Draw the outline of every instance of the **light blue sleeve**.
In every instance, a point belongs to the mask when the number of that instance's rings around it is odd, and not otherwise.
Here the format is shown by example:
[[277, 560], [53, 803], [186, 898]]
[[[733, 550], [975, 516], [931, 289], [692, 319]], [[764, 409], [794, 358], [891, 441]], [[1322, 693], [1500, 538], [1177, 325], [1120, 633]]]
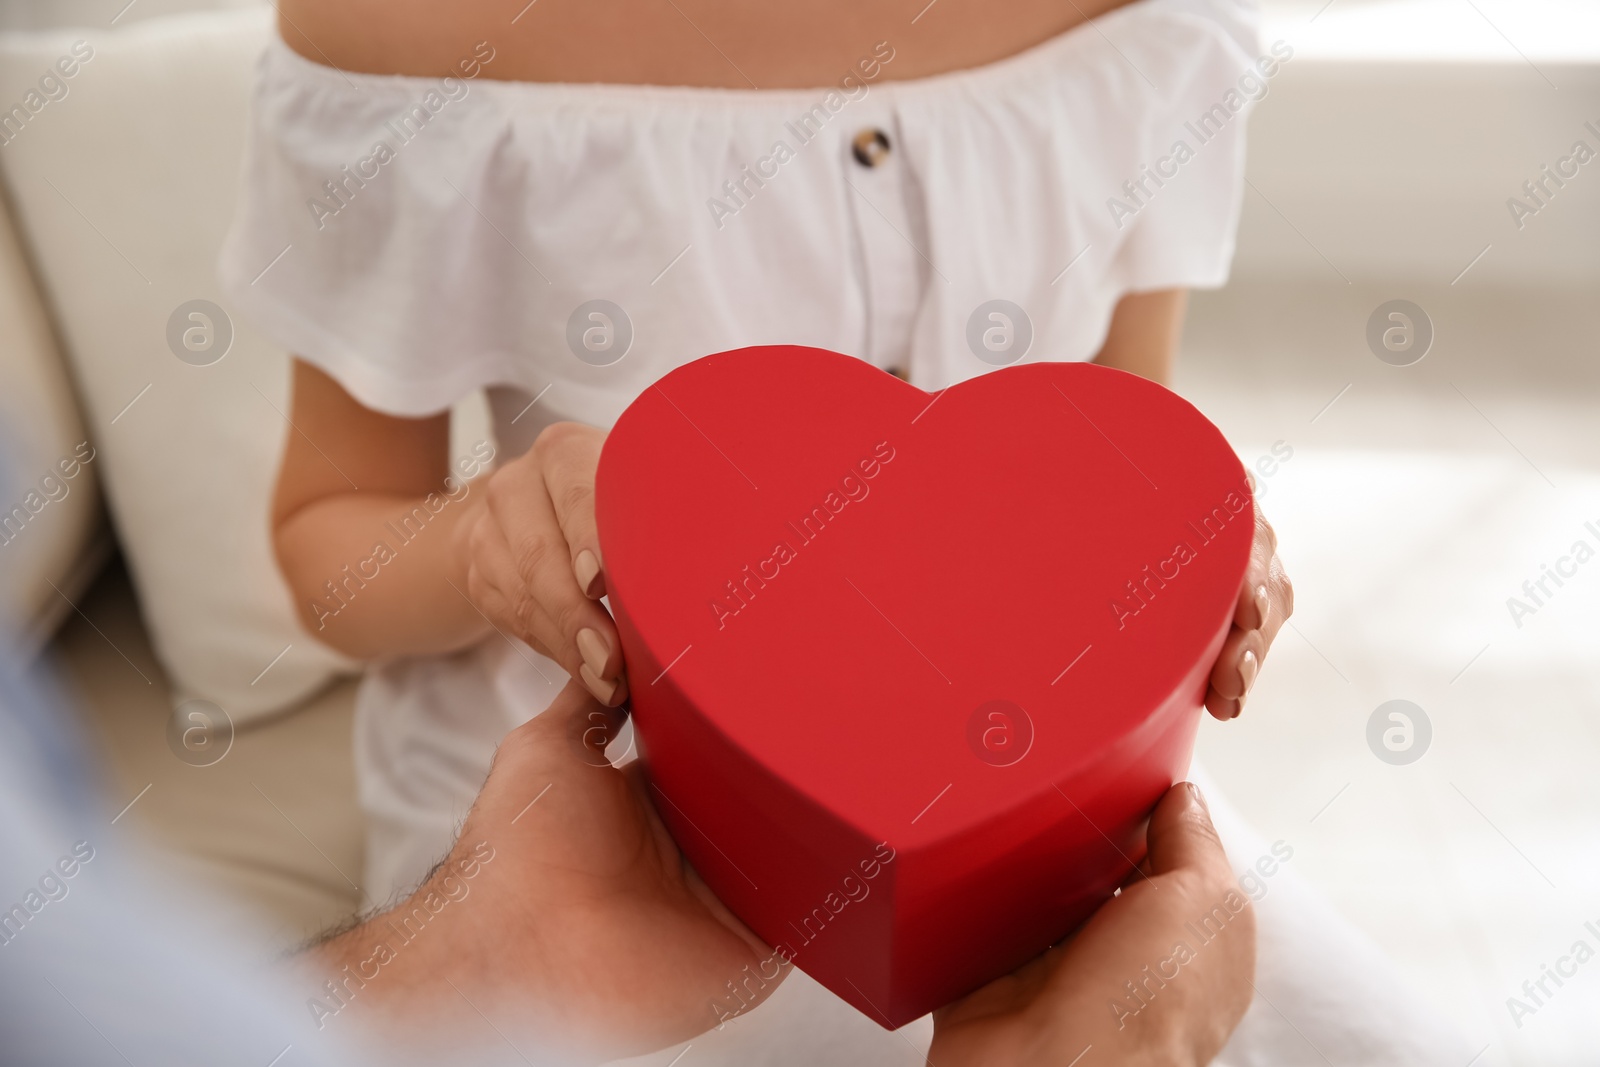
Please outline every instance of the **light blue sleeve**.
[[335, 1048], [328, 1033], [318, 1034], [293, 994], [269, 977], [267, 961], [248, 961], [215, 936], [220, 909], [180, 883], [159, 888], [160, 874], [142, 869], [143, 859], [92, 786], [67, 709], [41, 679], [22, 676], [6, 653], [0, 653], [0, 1059], [7, 1064], [72, 1067], [196, 1064], [278, 1067], [365, 1062], [354, 1050]]

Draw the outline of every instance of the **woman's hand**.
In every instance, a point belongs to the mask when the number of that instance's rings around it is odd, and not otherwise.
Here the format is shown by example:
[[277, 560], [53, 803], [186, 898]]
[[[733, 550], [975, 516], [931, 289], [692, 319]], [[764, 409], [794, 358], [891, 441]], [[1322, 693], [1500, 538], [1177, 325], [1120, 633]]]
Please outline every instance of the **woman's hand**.
[[1090, 1046], [1095, 1052], [1085, 1063], [1114, 1063], [1128, 1067], [1184, 1067], [1209, 1063], [1226, 1042], [1251, 1001], [1255, 956], [1254, 914], [1231, 871], [1197, 788], [1182, 782], [1169, 791], [1150, 818], [1147, 869], [1127, 885], [1066, 942], [1013, 973], [934, 1013], [935, 1032], [927, 1063], [945, 1067], [1007, 1067], [1011, 1065], [1075, 1063]]
[[604, 757], [604, 747], [622, 725], [623, 714], [600, 706], [575, 683], [569, 683], [547, 710], [506, 737], [451, 854], [410, 899], [309, 951], [301, 960], [314, 981], [349, 962], [372, 959], [375, 943], [395, 940], [394, 927], [430, 896], [450, 899], [412, 942], [402, 947], [350, 1004], [373, 1037], [398, 1046], [407, 1062], [476, 1062], [468, 1052], [507, 1040], [525, 1054], [562, 1052], [593, 1062], [642, 1053], [690, 1039], [735, 1013], [727, 1003], [746, 1011], [776, 988], [790, 968], [729, 912], [691, 869], [653, 808], [638, 762], [618, 771]]
[[524, 641], [558, 663], [608, 707], [618, 707], [627, 697], [627, 684], [619, 639], [613, 621], [599, 602], [606, 590], [594, 513], [594, 483], [604, 432], [575, 423], [557, 423], [544, 430], [527, 453], [497, 469], [486, 481], [486, 504], [475, 521], [458, 527], [457, 550], [466, 556], [467, 594], [495, 627]]
[[1236, 605], [1232, 626], [1210, 675], [1205, 704], [1216, 719], [1228, 720], [1238, 716], [1255, 681], [1267, 652], [1276, 636], [1293, 611], [1294, 599], [1293, 587], [1276, 553], [1277, 535], [1256, 504], [1253, 550]]

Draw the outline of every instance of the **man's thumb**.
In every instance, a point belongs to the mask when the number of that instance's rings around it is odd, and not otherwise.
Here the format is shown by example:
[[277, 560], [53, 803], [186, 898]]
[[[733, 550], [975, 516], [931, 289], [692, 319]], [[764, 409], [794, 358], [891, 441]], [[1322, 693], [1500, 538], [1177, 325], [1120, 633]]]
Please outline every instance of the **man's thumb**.
[[1152, 873], [1157, 875], [1184, 868], [1208, 869], [1214, 867], [1227, 870], [1227, 859], [1198, 787], [1189, 782], [1179, 782], [1167, 792], [1151, 815], [1147, 833], [1149, 861]]

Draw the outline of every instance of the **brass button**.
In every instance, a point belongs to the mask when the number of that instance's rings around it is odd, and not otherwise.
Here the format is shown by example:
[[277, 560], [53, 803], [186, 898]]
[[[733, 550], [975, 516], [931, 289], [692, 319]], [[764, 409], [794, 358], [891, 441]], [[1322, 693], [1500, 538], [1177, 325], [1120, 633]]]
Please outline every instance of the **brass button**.
[[852, 142], [852, 150], [855, 160], [864, 167], [877, 167], [888, 157], [890, 150], [890, 143], [885, 133], [879, 129], [864, 129], [857, 133]]

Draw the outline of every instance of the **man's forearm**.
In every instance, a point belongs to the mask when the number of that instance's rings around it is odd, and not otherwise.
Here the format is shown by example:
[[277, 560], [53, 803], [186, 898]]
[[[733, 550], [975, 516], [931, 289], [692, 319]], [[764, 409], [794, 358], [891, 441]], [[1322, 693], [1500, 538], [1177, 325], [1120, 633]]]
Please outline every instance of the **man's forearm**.
[[[305, 1007], [318, 1031], [338, 1026], [423, 1060], [446, 1048], [457, 1053], [503, 1041], [502, 1031], [521, 1028], [538, 1007], [533, 997], [515, 1012], [507, 1012], [496, 993], [502, 986], [527, 991], [537, 961], [524, 951], [512, 962], [487, 955], [501, 942], [493, 918], [504, 913], [492, 900], [495, 851], [487, 841], [462, 841], [417, 890], [400, 903], [310, 947], [292, 961], [299, 982], [307, 991]], [[507, 979], [502, 970], [510, 962], [517, 968], [515, 979]]]

